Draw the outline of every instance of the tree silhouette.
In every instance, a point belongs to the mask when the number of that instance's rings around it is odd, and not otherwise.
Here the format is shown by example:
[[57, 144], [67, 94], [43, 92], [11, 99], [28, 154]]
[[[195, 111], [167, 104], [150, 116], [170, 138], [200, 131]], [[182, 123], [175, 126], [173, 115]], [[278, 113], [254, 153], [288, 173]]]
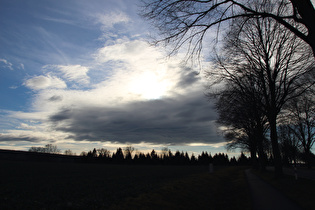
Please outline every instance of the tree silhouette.
[[190, 159], [190, 161], [191, 165], [195, 165], [197, 162], [197, 160], [193, 152]]
[[161, 157], [164, 162], [168, 157], [168, 155], [169, 149], [167, 147], [163, 147], [161, 150], [162, 155], [161, 153], [162, 157]]
[[96, 150], [97, 154], [98, 157], [101, 158], [105, 159], [109, 157], [110, 155], [110, 151], [104, 148], [100, 148]]
[[299, 152], [298, 141], [296, 137], [292, 131], [289, 125], [280, 125], [278, 128], [279, 137], [280, 147], [282, 154], [282, 158], [285, 165], [289, 166], [293, 161], [295, 165], [296, 165]]
[[237, 160], [236, 159], [234, 155], [230, 160], [230, 165], [234, 166], [238, 164]]
[[73, 155], [77, 155], [73, 152], [71, 151], [73, 150], [68, 149], [66, 150], [65, 150], [64, 154], [67, 155], [72, 156]]
[[133, 160], [132, 159], [132, 153], [134, 152], [135, 148], [130, 145], [124, 148], [125, 159], [129, 161]]
[[60, 149], [58, 149], [58, 147], [56, 145], [48, 144], [46, 145], [44, 146], [46, 147], [31, 147], [29, 150], [29, 152], [36, 152], [43, 153], [58, 154], [60, 153]]
[[153, 149], [150, 154], [150, 157], [151, 163], [156, 164], [159, 162], [159, 159], [157, 154], [155, 150]]
[[218, 153], [220, 154], [215, 154], [213, 157], [213, 164], [216, 165], [229, 165], [229, 160], [228, 156], [222, 153]]
[[[172, 44], [172, 54], [187, 45], [187, 53], [192, 57], [195, 55], [200, 56], [200, 52], [203, 47], [203, 41], [209, 38], [208, 31], [217, 26], [217, 34], [228, 24], [233, 24], [233, 21], [240, 19], [245, 21], [260, 18], [262, 19], [267, 18], [278, 23], [305, 42], [311, 47], [315, 57], [315, 10], [311, 0], [251, 0], [247, 1], [227, 0], [210, 0], [206, 1], [194, 0], [142, 0], [143, 4], [143, 8], [141, 12], [142, 16], [153, 24], [159, 31], [162, 37], [156, 41], [156, 44], [162, 42], [166, 44]], [[222, 27], [223, 23], [227, 23]]]
[[117, 163], [122, 163], [124, 161], [124, 157], [123, 152], [121, 148], [118, 148], [116, 151], [116, 153], [113, 153], [112, 158], [113, 161]]
[[[254, 167], [257, 167], [257, 151], [259, 155], [259, 161], [261, 169], [264, 170], [265, 163], [264, 159], [263, 142], [265, 138], [265, 133], [267, 129], [266, 121], [267, 121], [264, 113], [260, 106], [262, 98], [261, 94], [256, 90], [251, 77], [245, 75], [242, 79], [242, 83], [234, 83], [234, 81], [227, 81], [228, 83], [223, 90], [215, 93], [214, 95], [217, 99], [216, 106], [215, 106], [219, 116], [217, 123], [226, 127], [224, 131], [225, 137], [228, 143], [227, 146], [228, 150], [232, 150], [236, 148], [240, 148], [250, 152]], [[213, 97], [213, 93], [209, 93], [208, 96]]]
[[244, 153], [242, 152], [239, 158], [238, 159], [238, 164], [241, 165], [249, 165], [250, 164], [250, 160], [246, 157]]
[[[314, 81], [304, 79], [313, 74], [314, 68], [314, 60], [304, 43], [282, 26], [269, 18], [261, 19], [257, 18], [243, 22], [235, 23], [235, 30], [231, 30], [228, 34], [225, 40], [225, 46], [222, 57], [218, 56], [219, 64], [219, 68], [218, 72], [211, 72], [213, 77], [217, 76], [221, 80], [228, 81], [241, 86], [243, 77], [248, 78], [253, 78], [254, 83], [252, 84], [262, 96], [260, 104], [268, 121], [270, 129], [270, 137], [272, 145], [273, 155], [276, 170], [275, 175], [279, 178], [282, 174], [281, 159], [277, 134], [277, 117], [287, 102], [300, 95], [307, 90], [313, 85]], [[237, 30], [240, 26], [242, 30]]]
[[289, 127], [291, 131], [299, 141], [302, 147], [305, 156], [305, 160], [309, 168], [311, 167], [311, 159], [312, 155], [311, 153], [311, 149], [315, 142], [315, 103], [313, 95], [307, 93], [296, 99], [291, 101], [289, 105], [289, 118], [290, 122]]
[[[177, 150], [174, 155], [169, 149], [167, 156], [163, 156], [159, 155], [154, 149], [146, 154], [142, 152], [138, 152], [134, 155], [132, 159], [125, 159], [122, 148], [117, 148], [116, 152], [113, 152], [112, 156], [109, 155], [109, 150], [105, 149], [94, 149], [87, 152], [81, 152], [81, 161], [88, 163], [111, 164], [109, 163], [118, 164], [128, 164], [161, 165], [209, 165], [210, 162], [217, 166], [238, 165], [239, 163], [237, 162], [235, 157], [230, 160], [227, 154], [221, 153], [217, 153], [213, 156], [207, 152], [204, 151], [196, 158], [194, 154], [190, 155], [186, 152]], [[98, 153], [98, 151], [103, 151], [103, 153]]]

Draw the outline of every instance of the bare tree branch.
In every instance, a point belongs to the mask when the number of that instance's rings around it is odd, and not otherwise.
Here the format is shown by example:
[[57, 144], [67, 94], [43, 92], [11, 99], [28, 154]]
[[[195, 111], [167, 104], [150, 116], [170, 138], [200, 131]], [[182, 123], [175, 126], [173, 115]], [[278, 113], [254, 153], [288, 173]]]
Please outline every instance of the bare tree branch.
[[168, 45], [171, 43], [175, 45], [169, 54], [174, 54], [185, 45], [189, 45], [187, 53], [189, 58], [199, 57], [202, 49], [203, 42], [208, 31], [217, 25], [217, 33], [224, 31], [227, 27], [226, 23], [231, 25], [235, 19], [246, 18], [250, 19], [255, 18], [271, 18], [275, 21], [283, 25], [298, 37], [310, 45], [315, 56], [315, 10], [310, 0], [252, 0], [250, 1], [234, 0], [148, 0], [143, 0], [143, 6], [140, 14], [154, 25], [160, 32], [161, 38], [156, 39], [155, 44], [164, 43]]

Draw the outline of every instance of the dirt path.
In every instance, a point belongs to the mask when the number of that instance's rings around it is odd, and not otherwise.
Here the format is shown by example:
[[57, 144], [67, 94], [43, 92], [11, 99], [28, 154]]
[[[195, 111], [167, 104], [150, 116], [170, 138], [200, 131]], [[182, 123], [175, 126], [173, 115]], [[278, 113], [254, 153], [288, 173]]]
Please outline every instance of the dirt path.
[[286, 197], [280, 192], [267, 183], [265, 182], [255, 175], [251, 173], [250, 169], [249, 169], [245, 171], [246, 175], [250, 188], [253, 205], [253, 209], [256, 210], [277, 210], [281, 209], [292, 210], [301, 210], [302, 208], [297, 205], [297, 204], [290, 200]]

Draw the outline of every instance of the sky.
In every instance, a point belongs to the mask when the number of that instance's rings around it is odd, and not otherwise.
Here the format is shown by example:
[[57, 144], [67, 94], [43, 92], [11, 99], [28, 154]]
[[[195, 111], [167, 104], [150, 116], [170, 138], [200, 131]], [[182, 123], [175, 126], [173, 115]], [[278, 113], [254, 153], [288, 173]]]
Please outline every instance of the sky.
[[158, 151], [165, 146], [174, 151], [178, 150], [196, 154], [205, 151], [213, 153], [226, 152], [224, 140], [215, 123], [217, 116], [212, 102], [205, 97], [205, 86], [207, 82], [200, 69], [185, 64], [181, 55], [168, 57], [165, 49], [152, 46], [148, 43], [149, 37], [155, 32], [150, 25], [138, 16], [138, 1], [122, 0], [68, 0], [64, 1], [46, 0], [0, 0], [0, 98], [0, 149], [27, 150], [31, 147], [53, 144], [63, 151], [69, 149], [77, 153], [95, 148], [106, 148], [114, 152], [118, 147], [131, 145], [139, 151], [146, 152], [154, 149]]

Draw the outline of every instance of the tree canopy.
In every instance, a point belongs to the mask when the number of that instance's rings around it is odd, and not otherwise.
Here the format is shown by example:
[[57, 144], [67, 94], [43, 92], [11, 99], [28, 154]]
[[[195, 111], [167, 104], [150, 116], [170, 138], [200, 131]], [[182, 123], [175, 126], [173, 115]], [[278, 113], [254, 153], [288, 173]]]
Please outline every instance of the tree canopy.
[[143, 0], [143, 5], [141, 15], [148, 20], [160, 31], [161, 39], [158, 39], [156, 43], [164, 42], [168, 44], [170, 43], [174, 44], [172, 52], [175, 52], [188, 43], [187, 52], [191, 58], [195, 55], [199, 56], [205, 40], [210, 29], [216, 28], [218, 32], [222, 29], [222, 24], [231, 24], [235, 19], [244, 18], [247, 20], [254, 18], [271, 18], [282, 25], [311, 46], [314, 56], [315, 54], [315, 10], [311, 0], [251, 0], [247, 1], [239, 0]]

